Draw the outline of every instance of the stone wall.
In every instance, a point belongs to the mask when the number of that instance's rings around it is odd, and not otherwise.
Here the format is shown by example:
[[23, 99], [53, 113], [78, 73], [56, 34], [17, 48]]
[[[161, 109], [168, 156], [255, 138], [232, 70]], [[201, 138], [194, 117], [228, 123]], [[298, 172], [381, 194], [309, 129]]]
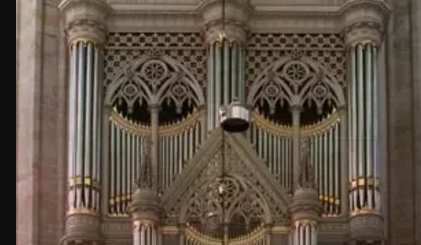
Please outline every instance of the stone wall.
[[[388, 205], [389, 217], [389, 233], [390, 245], [420, 244], [420, 239], [419, 223], [421, 218], [418, 206], [414, 197], [419, 186], [419, 176], [416, 176], [416, 168], [420, 173], [420, 136], [419, 129], [420, 105], [419, 96], [420, 77], [419, 60], [420, 54], [419, 25], [419, 1], [403, 0], [396, 0], [391, 2], [392, 12], [388, 34], [388, 82], [388, 133], [389, 187], [389, 201]], [[414, 12], [411, 17], [411, 8]], [[419, 201], [419, 189], [418, 191], [418, 203]], [[415, 240], [418, 235], [418, 241]]]
[[17, 25], [16, 30], [16, 99], [17, 106], [16, 145], [17, 163], [16, 186], [17, 196], [16, 235], [17, 245], [39, 244], [48, 245], [57, 245], [62, 234], [65, 213], [64, 204], [65, 197], [63, 189], [66, 178], [63, 173], [65, 165], [65, 138], [66, 134], [65, 115], [66, 98], [64, 73], [62, 68], [66, 65], [60, 62], [66, 59], [61, 56], [66, 51], [61, 44], [62, 39], [60, 28], [59, 14], [56, 7], [57, 3], [55, 0], [46, 1], [38, 0], [34, 1], [16, 0]]

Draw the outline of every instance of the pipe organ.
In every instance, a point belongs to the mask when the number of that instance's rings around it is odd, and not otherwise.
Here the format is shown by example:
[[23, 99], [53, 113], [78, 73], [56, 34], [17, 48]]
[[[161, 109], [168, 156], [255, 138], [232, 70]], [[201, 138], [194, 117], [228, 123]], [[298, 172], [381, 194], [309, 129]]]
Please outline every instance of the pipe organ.
[[[127, 207], [132, 200], [132, 194], [135, 190], [134, 183], [138, 180], [139, 166], [145, 150], [144, 146], [151, 134], [151, 130], [150, 126], [139, 124], [127, 119], [114, 108], [109, 118], [109, 147], [109, 160], [108, 191], [109, 189], [108, 214], [111, 216], [127, 216]], [[202, 142], [201, 114], [198, 110], [183, 120], [167, 125], [159, 126], [160, 182], [161, 191], [165, 191], [182, 171], [188, 161], [194, 154]]]

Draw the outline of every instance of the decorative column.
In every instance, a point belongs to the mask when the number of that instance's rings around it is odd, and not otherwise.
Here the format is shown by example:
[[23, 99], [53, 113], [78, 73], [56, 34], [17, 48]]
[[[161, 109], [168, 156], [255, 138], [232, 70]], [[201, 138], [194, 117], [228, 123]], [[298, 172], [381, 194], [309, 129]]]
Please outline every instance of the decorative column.
[[207, 86], [207, 130], [210, 131], [220, 126], [219, 115], [219, 110], [221, 106], [226, 106], [235, 99], [244, 105], [245, 93], [245, 47], [247, 39], [246, 28], [246, 24], [250, 17], [251, 11], [251, 6], [245, 1], [226, 1], [225, 6], [222, 1], [203, 0], [200, 4], [200, 9], [204, 23], [204, 29], [208, 50], [207, 65], [208, 69]]
[[291, 106], [292, 122], [293, 137], [292, 141], [293, 167], [293, 177], [292, 182], [293, 180], [292, 187], [292, 192], [296, 186], [297, 182], [298, 184], [298, 180], [300, 168], [300, 116], [302, 108], [299, 104], [300, 103], [296, 103], [296, 104]]
[[145, 143], [144, 155], [143, 155], [138, 179], [136, 184], [137, 188], [132, 197], [132, 202], [129, 206], [129, 212], [131, 216], [133, 224], [133, 245], [158, 245], [159, 239], [159, 219], [161, 210], [160, 207], [160, 199], [157, 191], [154, 186], [156, 186], [153, 171], [151, 151], [152, 153], [153, 143], [150, 141]]
[[359, 244], [374, 243], [380, 244], [384, 241], [383, 220], [381, 213], [379, 166], [385, 163], [378, 162], [378, 128], [379, 124], [378, 117], [379, 106], [378, 101], [379, 88], [378, 69], [378, 52], [382, 39], [384, 13], [387, 13], [387, 8], [382, 1], [352, 1], [345, 6], [344, 11], [345, 31], [344, 35], [348, 50], [348, 62], [350, 66], [349, 73], [348, 92], [349, 104], [348, 109], [349, 163], [349, 199], [350, 221], [350, 241]]
[[64, 16], [66, 27], [66, 33], [69, 49], [69, 67], [70, 72], [69, 87], [68, 133], [68, 176], [69, 180], [68, 205], [68, 211], [66, 219], [66, 228], [65, 235], [62, 239], [62, 244], [101, 244], [100, 219], [101, 165], [102, 153], [101, 149], [102, 133], [102, 78], [103, 50], [106, 34], [104, 25], [110, 9], [103, 1], [95, 0], [65, 0], [59, 6], [60, 10]]
[[292, 200], [289, 207], [289, 211], [292, 219], [292, 224], [289, 245], [312, 245], [317, 244], [317, 227], [321, 214], [323, 211], [322, 205], [320, 201], [319, 196], [315, 182], [315, 174], [314, 169], [310, 161], [309, 147], [307, 141], [302, 145], [301, 154], [302, 156], [300, 160], [298, 177], [295, 185], [295, 189]]
[[159, 108], [160, 108], [158, 104], [154, 104], [156, 105], [151, 105], [149, 106], [151, 117], [151, 153], [152, 171], [153, 179], [157, 181], [153, 181], [153, 189], [159, 192], [159, 159]]

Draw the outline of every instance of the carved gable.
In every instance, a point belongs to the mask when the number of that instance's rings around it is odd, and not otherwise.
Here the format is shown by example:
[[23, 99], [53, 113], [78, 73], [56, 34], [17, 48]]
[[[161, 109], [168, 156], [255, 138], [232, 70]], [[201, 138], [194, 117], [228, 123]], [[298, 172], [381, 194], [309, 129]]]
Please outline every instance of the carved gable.
[[[204, 207], [201, 206], [209, 196], [209, 189], [221, 173], [222, 159], [224, 158], [224, 169], [230, 180], [227, 184], [232, 192], [229, 199], [233, 203], [228, 204], [227, 209], [233, 212], [247, 213], [247, 217], [252, 215], [246, 210], [251, 207], [256, 216], [260, 215], [261, 221], [267, 223], [271, 222], [278, 223], [282, 223], [286, 222], [286, 209], [289, 199], [287, 193], [275, 180], [249, 143], [241, 134], [223, 134], [222, 130], [218, 129], [213, 131], [201, 148], [170, 189], [166, 192], [162, 198], [162, 206], [166, 212], [165, 220], [169, 224], [185, 223], [191, 217], [199, 218], [198, 211], [203, 211]], [[243, 202], [245, 207], [240, 207]]]

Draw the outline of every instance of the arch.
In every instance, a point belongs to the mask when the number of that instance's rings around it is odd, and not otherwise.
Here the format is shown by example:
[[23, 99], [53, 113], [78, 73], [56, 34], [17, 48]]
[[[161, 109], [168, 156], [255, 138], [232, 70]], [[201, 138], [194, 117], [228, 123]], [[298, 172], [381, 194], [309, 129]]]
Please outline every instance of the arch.
[[142, 103], [143, 100], [150, 105], [156, 105], [162, 103], [163, 100], [170, 99], [174, 101], [176, 105], [180, 105], [189, 99], [198, 106], [204, 105], [205, 101], [203, 91], [198, 81], [192, 73], [183, 65], [178, 61], [168, 56], [164, 55], [145, 54], [128, 66], [121, 69], [115, 75], [108, 87], [105, 96], [105, 103], [110, 106], [118, 99], [124, 99], [129, 105], [137, 102]]
[[253, 105], [260, 99], [266, 100], [270, 106], [274, 106], [279, 102], [286, 101], [291, 105], [297, 105], [301, 106], [308, 100], [312, 100], [319, 106], [323, 104], [326, 100], [332, 100], [338, 108], [346, 104], [344, 92], [340, 84], [328, 68], [308, 57], [299, 57], [285, 56], [275, 62], [261, 71], [256, 77], [255, 81], [250, 88], [246, 101], [249, 105]]
[[[235, 205], [242, 201], [244, 201], [248, 197], [255, 197], [255, 201], [259, 204], [263, 212], [262, 220], [267, 224], [272, 223], [272, 213], [266, 200], [261, 194], [255, 187], [254, 185], [244, 178], [239, 174], [231, 174], [226, 178], [228, 178], [237, 182], [246, 190], [239, 194], [233, 201], [230, 205], [227, 210], [227, 215], [230, 216], [236, 213]], [[198, 185], [197, 184], [198, 188], [191, 190], [185, 197], [181, 205], [181, 209], [179, 213], [179, 223], [185, 223], [188, 221], [189, 215], [188, 211], [194, 202], [200, 200], [206, 200], [207, 187], [211, 185], [215, 182], [215, 177], [203, 179]]]

